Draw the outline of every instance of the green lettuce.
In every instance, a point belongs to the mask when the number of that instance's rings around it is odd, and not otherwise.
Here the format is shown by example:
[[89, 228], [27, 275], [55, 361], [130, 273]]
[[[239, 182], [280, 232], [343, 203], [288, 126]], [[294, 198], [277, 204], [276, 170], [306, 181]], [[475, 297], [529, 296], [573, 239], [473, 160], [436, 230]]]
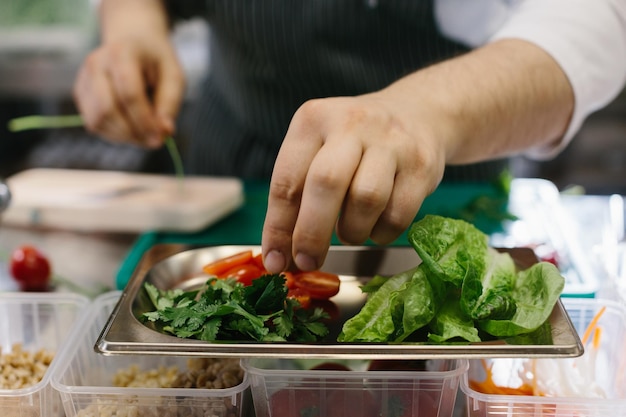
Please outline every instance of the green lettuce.
[[541, 262], [524, 271], [518, 271], [510, 255], [496, 251], [488, 245], [488, 236], [464, 220], [428, 215], [409, 228], [408, 240], [423, 261], [417, 267], [385, 279], [377, 277], [375, 285], [367, 286], [368, 299], [360, 312], [345, 322], [338, 338], [339, 342], [401, 342], [422, 328], [429, 328], [428, 340], [440, 343], [451, 341], [479, 342], [482, 337], [513, 337], [531, 333], [544, 325], [560, 295], [564, 285], [564, 279], [553, 264]]

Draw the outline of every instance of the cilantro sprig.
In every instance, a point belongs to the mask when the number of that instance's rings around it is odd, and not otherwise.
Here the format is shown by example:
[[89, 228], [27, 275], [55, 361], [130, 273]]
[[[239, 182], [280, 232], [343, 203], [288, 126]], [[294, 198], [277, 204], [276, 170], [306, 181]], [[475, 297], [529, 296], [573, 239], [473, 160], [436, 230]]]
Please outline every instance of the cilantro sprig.
[[322, 320], [328, 318], [328, 314], [321, 308], [310, 310], [301, 308], [297, 300], [287, 297], [287, 290], [284, 276], [267, 274], [252, 281], [252, 285], [245, 286], [234, 279], [225, 279], [209, 278], [202, 289], [193, 291], [173, 290], [162, 290], [147, 282], [143, 285], [155, 310], [142, 314], [143, 319], [154, 323], [164, 331], [182, 338], [200, 339], [206, 341], [247, 340], [265, 342], [281, 342], [285, 341], [314, 342], [327, 335], [329, 331]]

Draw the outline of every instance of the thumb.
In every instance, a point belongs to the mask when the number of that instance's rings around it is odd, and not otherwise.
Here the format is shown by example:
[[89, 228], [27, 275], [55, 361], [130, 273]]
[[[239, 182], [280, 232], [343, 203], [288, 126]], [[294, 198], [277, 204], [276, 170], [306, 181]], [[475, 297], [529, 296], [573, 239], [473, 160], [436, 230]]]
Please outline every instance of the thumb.
[[160, 76], [154, 94], [154, 102], [156, 115], [160, 124], [160, 128], [164, 136], [171, 136], [175, 131], [175, 121], [179, 112], [185, 88], [185, 83], [182, 69], [175, 58], [162, 65]]

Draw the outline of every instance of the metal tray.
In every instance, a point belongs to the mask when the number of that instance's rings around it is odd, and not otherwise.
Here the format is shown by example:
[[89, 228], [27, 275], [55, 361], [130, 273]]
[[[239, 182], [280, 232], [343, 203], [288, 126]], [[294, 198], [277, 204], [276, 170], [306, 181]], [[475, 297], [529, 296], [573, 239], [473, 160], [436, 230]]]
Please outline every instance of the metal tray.
[[[305, 356], [314, 358], [369, 359], [405, 359], [507, 357], [573, 357], [583, 355], [583, 345], [560, 300], [556, 305], [549, 319], [552, 327], [553, 345], [512, 345], [504, 341], [440, 345], [420, 343], [337, 343], [336, 339], [344, 322], [359, 311], [366, 299], [359, 287], [375, 274], [390, 275], [412, 268], [421, 261], [412, 247], [395, 247], [391, 248], [332, 246], [322, 269], [339, 274], [342, 281], [340, 291], [332, 300], [339, 308], [339, 318], [329, 326], [330, 332], [326, 340], [314, 343], [209, 342], [179, 338], [161, 332], [137, 319], [143, 313], [153, 309], [142, 286], [146, 281], [162, 289], [182, 288], [187, 290], [202, 284], [207, 280], [202, 274], [202, 266], [211, 261], [248, 249], [260, 252], [259, 246], [232, 246], [194, 247], [186, 245], [162, 244], [156, 245], [146, 252], [130, 280], [95, 344], [95, 350], [103, 354], [148, 354], [217, 357], [264, 357], [295, 358]], [[511, 254], [520, 269], [524, 269], [537, 262], [534, 252], [528, 248], [503, 249]]]

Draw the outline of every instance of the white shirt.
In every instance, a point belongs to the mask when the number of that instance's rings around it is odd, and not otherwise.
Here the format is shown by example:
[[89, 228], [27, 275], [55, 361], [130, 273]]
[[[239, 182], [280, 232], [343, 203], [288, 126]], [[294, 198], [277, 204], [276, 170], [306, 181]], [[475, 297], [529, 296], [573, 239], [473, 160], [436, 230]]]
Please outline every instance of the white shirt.
[[525, 155], [538, 159], [548, 159], [558, 154], [578, 131], [586, 118], [592, 113], [610, 103], [619, 93], [626, 82], [626, 0], [435, 0], [435, 16], [440, 29], [445, 36], [471, 47], [477, 47], [503, 38], [517, 38], [536, 44], [552, 56], [561, 67], [571, 83], [575, 98], [574, 112], [566, 133], [558, 145], [530, 150]]

